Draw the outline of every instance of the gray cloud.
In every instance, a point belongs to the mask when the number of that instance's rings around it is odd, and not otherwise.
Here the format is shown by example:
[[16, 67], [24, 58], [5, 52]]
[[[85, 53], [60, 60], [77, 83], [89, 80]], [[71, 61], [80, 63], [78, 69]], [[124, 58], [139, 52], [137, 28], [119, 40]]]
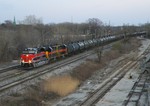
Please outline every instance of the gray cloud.
[[105, 22], [111, 21], [111, 23], [115, 25], [119, 25], [125, 23], [135, 24], [142, 23], [149, 21], [150, 13], [149, 15], [150, 5], [150, 0], [0, 0], [0, 22], [3, 22], [4, 20], [11, 19], [15, 16], [17, 20], [23, 20], [26, 16], [30, 15], [34, 15], [38, 17], [42, 17], [44, 23], [48, 23], [52, 22], [56, 23], [70, 21], [72, 16], [74, 22], [84, 22], [89, 18], [98, 18]]

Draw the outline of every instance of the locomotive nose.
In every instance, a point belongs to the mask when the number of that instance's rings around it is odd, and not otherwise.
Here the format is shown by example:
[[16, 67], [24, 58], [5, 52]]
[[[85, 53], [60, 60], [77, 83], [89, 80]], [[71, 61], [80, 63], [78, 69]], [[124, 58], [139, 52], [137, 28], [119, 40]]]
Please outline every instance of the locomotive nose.
[[32, 61], [32, 55], [31, 57], [28, 53], [27, 55], [23, 55], [21, 59], [22, 63], [31, 63]]

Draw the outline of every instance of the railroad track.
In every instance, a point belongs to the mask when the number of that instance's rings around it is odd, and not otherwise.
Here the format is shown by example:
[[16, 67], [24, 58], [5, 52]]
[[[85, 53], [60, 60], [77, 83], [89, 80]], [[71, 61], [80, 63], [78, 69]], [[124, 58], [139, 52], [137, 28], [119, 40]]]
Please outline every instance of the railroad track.
[[[143, 72], [145, 73], [141, 72], [137, 80], [134, 84], [131, 90], [128, 95], [126, 100], [124, 100], [123, 106], [131, 106], [129, 105], [139, 106], [143, 104], [141, 103], [140, 105], [140, 100], [143, 93], [144, 93], [146, 92], [149, 96], [148, 92], [149, 93], [147, 89], [145, 89], [150, 82], [148, 82], [150, 79], [149, 74], [145, 72]], [[150, 53], [150, 46], [149, 46], [142, 55], [145, 56]], [[148, 95], [147, 98], [147, 103], [146, 101], [145, 106], [150, 106], [150, 98]]]
[[20, 65], [18, 64], [14, 65], [12, 65], [5, 68], [1, 68], [0, 70], [0, 74], [10, 71], [14, 69], [16, 69], [20, 67]]
[[[31, 80], [39, 77], [45, 74], [53, 71], [54, 70], [67, 65], [69, 64], [77, 61], [87, 57], [88, 56], [93, 54], [93, 51], [91, 51], [87, 53], [83, 53], [83, 54], [79, 56], [75, 56], [72, 58], [65, 59], [64, 61], [60, 61], [59, 63], [55, 64], [51, 64], [50, 67], [46, 68], [44, 68], [41, 70], [38, 69], [40, 68], [37, 68], [38, 70], [33, 71], [32, 69], [32, 74], [21, 76], [23, 77], [17, 78], [15, 79], [17, 80], [11, 81], [6, 81], [9, 83], [4, 83], [0, 82], [1, 83], [0, 88], [0, 96], [7, 94], [9, 94], [9, 91], [15, 87], [17, 87], [17, 86], [22, 84]], [[17, 91], [22, 89], [24, 88], [20, 88], [18, 89], [17, 90]]]
[[[0, 75], [3, 77], [0, 77], [0, 82], [4, 81], [8, 79], [16, 77], [21, 75], [25, 73], [25, 71], [16, 70], [17, 72], [12, 73], [14, 74], [10, 74]], [[0, 84], [0, 86], [1, 86], [1, 85]]]
[[149, 44], [145, 51], [141, 54], [143, 56], [141, 57], [147, 56], [150, 52], [150, 46]]
[[[28, 76], [32, 75], [27, 73], [29, 72], [27, 72], [28, 70], [22, 70], [19, 66], [15, 65], [17, 66], [12, 66], [10, 69], [9, 67], [6, 71], [6, 67], [4, 70], [1, 70], [2, 73], [0, 75], [0, 87], [2, 88], [6, 85], [8, 85], [15, 82], [17, 80], [21, 80], [22, 78], [21, 76]], [[89, 55], [96, 53], [91, 50], [90, 51], [84, 52], [82, 53], [80, 57], [83, 55], [84, 58], [88, 56], [87, 53], [91, 54]], [[37, 73], [38, 72], [34, 70], [46, 70], [46, 68], [42, 69], [38, 67], [39, 68], [37, 68], [30, 70], [30, 73], [32, 73], [33, 75]], [[103, 48], [105, 51], [105, 49], [109, 49], [113, 46], [110, 45], [108, 45]], [[66, 61], [70, 58], [67, 58], [62, 61]], [[75, 55], [72, 57], [76, 57], [79, 55]], [[27, 75], [23, 75], [25, 74], [29, 74]], [[61, 61], [56, 61], [59, 62]], [[37, 71], [40, 72], [42, 71]], [[53, 65], [52, 63], [51, 65]], [[14, 79], [15, 77], [15, 81]], [[23, 77], [24, 78], [26, 77]]]
[[[146, 51], [141, 54], [143, 55], [138, 56], [136, 60], [136, 61], [130, 61], [122, 67], [116, 72], [108, 79], [104, 82], [102, 84], [99, 88], [90, 95], [89, 96], [86, 100], [81, 103], [79, 103], [79, 106], [92, 106], [96, 104], [107, 92], [123, 78], [128, 71], [132, 68], [136, 69], [138, 65], [138, 61], [137, 60], [138, 60], [149, 53], [148, 51], [150, 50], [150, 46], [145, 50]], [[129, 99], [125, 101], [125, 106], [127, 106], [126, 103], [127, 105], [130, 100], [131, 96], [132, 95], [134, 94], [130, 94]], [[139, 97], [137, 101], [135, 102], [138, 103], [138, 102], [140, 98], [142, 93], [140, 91], [140, 95]], [[145, 80], [144, 85], [141, 87], [144, 88], [142, 87], [146, 85], [145, 84], [146, 80]], [[144, 77], [143, 79], [147, 79], [147, 78]], [[142, 76], [141, 74], [140, 77]], [[141, 82], [142, 81], [144, 80], [141, 80]], [[140, 80], [138, 81], [140, 82]], [[134, 86], [133, 88], [135, 88]]]
[[121, 80], [124, 76], [131, 68], [132, 67], [136, 67], [137, 63], [138, 62], [132, 62], [130, 61], [122, 67], [111, 76], [110, 78], [103, 82], [101, 86], [91, 95], [89, 95], [89, 97], [83, 102], [78, 106], [91, 106], [95, 104], [109, 91], [113, 86], [117, 84], [117, 82]]
[[[138, 79], [134, 84], [131, 90], [128, 95], [126, 100], [124, 101], [123, 106], [129, 106], [133, 105], [136, 106], [140, 106], [140, 99], [143, 93], [148, 91], [144, 89], [146, 85], [147, 80], [148, 82], [149, 76], [142, 73], [141, 73]], [[147, 103], [148, 105], [149, 106], [149, 104], [150, 103]], [[145, 103], [145, 106], [147, 105]]]

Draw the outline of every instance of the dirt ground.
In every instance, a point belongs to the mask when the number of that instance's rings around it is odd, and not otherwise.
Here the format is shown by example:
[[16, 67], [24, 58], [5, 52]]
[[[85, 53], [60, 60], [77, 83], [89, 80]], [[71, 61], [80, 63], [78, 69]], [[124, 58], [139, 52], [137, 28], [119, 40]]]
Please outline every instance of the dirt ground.
[[[109, 92], [95, 105], [98, 106], [121, 106], [129, 93], [134, 84], [137, 80], [138, 77], [141, 72], [140, 68], [139, 70], [139, 65], [138, 68], [134, 69], [132, 69], [124, 76], [125, 77], [111, 89], [110, 92]], [[150, 45], [150, 40], [146, 39], [142, 41], [142, 45], [139, 49], [138, 55], [141, 55], [146, 48]], [[145, 100], [143, 99], [141, 102], [141, 106], [146, 106], [145, 104]], [[129, 75], [132, 75], [132, 79], [129, 79]], [[135, 106], [131, 104], [129, 104], [132, 106]]]
[[[129, 58], [132, 59], [137, 53], [140, 55], [150, 43], [150, 40], [141, 40], [142, 42], [142, 46], [140, 47], [138, 52], [134, 51], [128, 54], [126, 53], [122, 56], [116, 59], [112, 59], [117, 57], [110, 56], [111, 53], [114, 54], [118, 52], [112, 52], [108, 54], [106, 52], [106, 55], [108, 55], [106, 59], [107, 61], [112, 60], [108, 64], [103, 61], [101, 65], [97, 65], [92, 63], [94, 62], [97, 57], [96, 53], [92, 55], [87, 58], [68, 65], [54, 71], [39, 78], [39, 82], [43, 81], [45, 82], [32, 87], [35, 89], [28, 90], [28, 94], [27, 91], [23, 98], [17, 95], [17, 100], [20, 100], [24, 102], [28, 101], [29, 105], [27, 106], [32, 106], [33, 104], [39, 106], [43, 105], [44, 106], [52, 106], [50, 105], [57, 106], [74, 106], [87, 98], [87, 96], [99, 87], [103, 81], [109, 77], [109, 75], [113, 73], [115, 69], [119, 64], [123, 64], [125, 62], [125, 58]], [[104, 97], [101, 101], [97, 103], [97, 106], [101, 105], [104, 106], [119, 106], [121, 105], [123, 100], [125, 100], [126, 96], [133, 85], [138, 76], [138, 71], [136, 71], [132, 70], [133, 77], [132, 81], [128, 79], [128, 75], [132, 72], [127, 73], [127, 74], [110, 92], [104, 96]], [[92, 65], [92, 68], [87, 66], [89, 65], [88, 64]], [[88, 74], [89, 75], [84, 75], [87, 73], [85, 73], [87, 70]], [[25, 106], [28, 104], [24, 103], [23, 102], [24, 105], [21, 106]], [[19, 103], [19, 104], [15, 106], [19, 106], [21, 102], [17, 102]], [[78, 73], [78, 77], [74, 75]], [[125, 87], [124, 87], [127, 83], [129, 85]], [[130, 45], [124, 45], [127, 47]], [[79, 69], [81, 70], [79, 71], [75, 71]], [[105, 67], [103, 68], [101, 70], [101, 67]], [[43, 93], [42, 91], [47, 91]], [[117, 98], [114, 98], [114, 94], [115, 96]], [[11, 103], [11, 101], [9, 102], [12, 104], [14, 101]], [[95, 71], [93, 70], [98, 70], [99, 71]], [[83, 73], [81, 72], [86, 71]], [[95, 72], [89, 72], [93, 71]], [[37, 79], [36, 82], [38, 82]], [[39, 90], [40, 87], [40, 92]]]
[[[100, 71], [95, 72], [95, 74], [83, 83], [82, 86], [80, 86], [78, 90], [77, 90], [73, 93], [63, 98], [59, 101], [53, 103], [53, 106], [76, 106], [76, 103], [79, 103], [87, 98], [88, 94], [92, 93], [92, 92], [100, 86], [103, 80], [107, 79], [107, 73], [111, 73], [113, 69], [114, 70], [118, 63], [126, 57], [130, 57], [131, 58], [135, 55], [137, 55], [137, 52], [134, 51], [129, 54], [126, 54], [110, 62], [110, 64], [106, 67]], [[130, 70], [121, 81], [112, 88], [101, 100], [95, 105], [98, 106], [121, 106], [123, 102], [126, 98], [126, 97], [131, 89], [133, 85], [137, 79], [139, 75], [140, 71], [141, 70]], [[138, 55], [142, 54], [145, 49], [147, 48], [150, 43], [150, 40], [144, 39], [142, 39], [142, 46], [139, 48]], [[132, 74], [133, 76], [133, 78], [131, 79], [129, 79], [129, 75]], [[105, 78], [103, 77], [104, 75], [105, 77]], [[52, 105], [51, 102], [50, 104]]]

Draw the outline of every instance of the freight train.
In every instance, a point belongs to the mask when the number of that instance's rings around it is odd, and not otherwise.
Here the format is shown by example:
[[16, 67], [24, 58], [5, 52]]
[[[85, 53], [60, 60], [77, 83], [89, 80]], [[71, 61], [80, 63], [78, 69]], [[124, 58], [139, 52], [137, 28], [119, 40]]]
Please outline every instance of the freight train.
[[113, 35], [104, 36], [100, 38], [92, 39], [88, 40], [84, 40], [76, 42], [60, 45], [57, 44], [57, 45], [50, 46], [50, 45], [40, 47], [32, 48], [28, 48], [24, 49], [24, 50], [21, 55], [21, 62], [20, 60], [21, 67], [36, 67], [41, 66], [48, 63], [52, 60], [55, 60], [57, 58], [66, 57], [64, 56], [75, 54], [79, 52], [85, 51], [85, 50], [99, 46], [101, 46], [118, 40], [122, 39], [126, 37], [132, 37], [137, 36], [146, 35], [146, 32], [144, 31], [142, 32], [136, 32], [132, 34], [122, 34], [117, 36]]

